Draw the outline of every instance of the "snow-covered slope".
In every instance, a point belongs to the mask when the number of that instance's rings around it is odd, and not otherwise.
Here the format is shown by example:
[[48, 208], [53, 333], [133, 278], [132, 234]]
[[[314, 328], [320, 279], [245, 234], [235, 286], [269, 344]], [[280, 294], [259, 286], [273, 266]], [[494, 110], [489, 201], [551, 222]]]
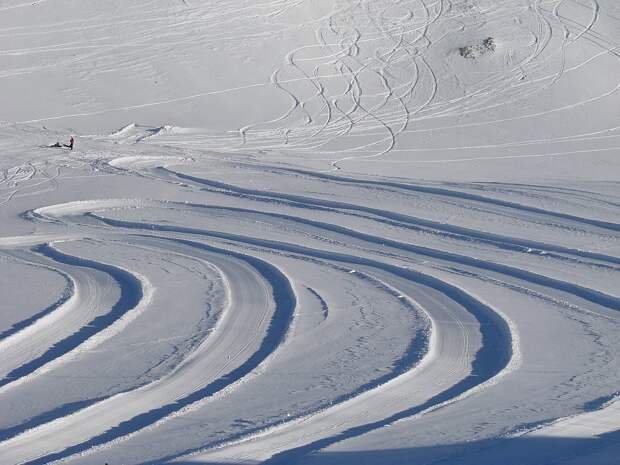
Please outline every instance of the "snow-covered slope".
[[[0, 3], [0, 414], [0, 464], [96, 463], [313, 464], [615, 464], [620, 441], [620, 344], [616, 338], [620, 323], [620, 8], [611, 0], [405, 0], [145, 1], [6, 0]], [[48, 146], [73, 135], [75, 150]]]

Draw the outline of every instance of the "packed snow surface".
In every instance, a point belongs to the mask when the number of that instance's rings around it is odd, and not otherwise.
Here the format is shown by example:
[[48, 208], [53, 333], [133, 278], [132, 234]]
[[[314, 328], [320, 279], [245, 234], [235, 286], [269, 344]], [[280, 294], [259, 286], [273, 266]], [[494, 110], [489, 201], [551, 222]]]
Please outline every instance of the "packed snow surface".
[[[0, 0], [0, 464], [281, 464], [614, 465], [620, 454], [620, 5], [614, 0], [138, 0], [130, 1]], [[74, 135], [75, 150], [62, 147]]]

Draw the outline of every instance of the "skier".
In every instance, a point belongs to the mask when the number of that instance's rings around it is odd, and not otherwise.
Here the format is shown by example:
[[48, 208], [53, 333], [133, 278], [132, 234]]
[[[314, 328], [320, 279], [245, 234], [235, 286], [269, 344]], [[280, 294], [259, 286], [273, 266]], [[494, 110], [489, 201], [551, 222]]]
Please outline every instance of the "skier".
[[73, 150], [74, 140], [73, 136], [71, 136], [70, 139], [69, 144], [65, 144], [64, 147], [67, 147], [71, 149], [69, 150]]

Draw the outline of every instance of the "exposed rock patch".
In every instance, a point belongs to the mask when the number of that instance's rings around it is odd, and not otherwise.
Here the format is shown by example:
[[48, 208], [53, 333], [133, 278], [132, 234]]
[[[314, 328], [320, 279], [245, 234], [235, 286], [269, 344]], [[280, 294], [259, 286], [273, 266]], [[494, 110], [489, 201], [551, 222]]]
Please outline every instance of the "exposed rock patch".
[[496, 51], [496, 44], [494, 38], [488, 37], [490, 38], [485, 39], [481, 44], [471, 45], [459, 48], [459, 52], [462, 57], [470, 59], [474, 59], [479, 58], [484, 55]]

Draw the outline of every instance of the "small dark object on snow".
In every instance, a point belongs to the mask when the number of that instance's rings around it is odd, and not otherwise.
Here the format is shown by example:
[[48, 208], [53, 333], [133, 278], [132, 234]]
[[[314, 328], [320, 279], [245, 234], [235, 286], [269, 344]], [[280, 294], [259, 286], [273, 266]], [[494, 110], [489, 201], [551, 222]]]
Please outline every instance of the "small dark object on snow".
[[62, 146], [70, 148], [71, 151], [73, 148], [74, 143], [74, 139], [75, 138], [71, 137], [69, 143], [70, 144], [66, 144]]
[[62, 146], [59, 142], [55, 142], [57, 143], [47, 146], [50, 147], [62, 147]]
[[475, 45], [471, 45], [459, 48], [459, 52], [461, 56], [468, 59], [472, 59], [479, 58], [484, 55], [488, 53], [496, 51], [496, 44], [493, 38], [490, 37], [484, 40], [483, 40], [481, 44]]
[[496, 47], [496, 46], [495, 42], [493, 38], [489, 37], [483, 41], [483, 46], [487, 48], [490, 51], [495, 51]]

